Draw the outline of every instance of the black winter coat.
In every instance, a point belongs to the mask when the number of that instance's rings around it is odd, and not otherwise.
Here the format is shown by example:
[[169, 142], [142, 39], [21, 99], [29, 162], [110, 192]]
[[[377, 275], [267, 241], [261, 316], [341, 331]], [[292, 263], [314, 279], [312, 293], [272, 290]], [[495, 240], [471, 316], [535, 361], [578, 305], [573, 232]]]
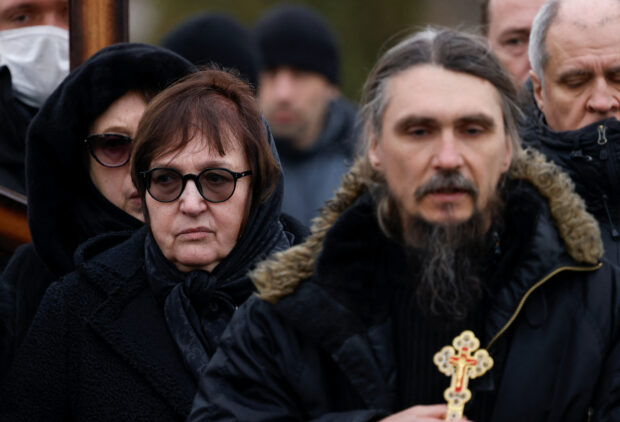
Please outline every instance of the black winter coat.
[[[4, 421], [39, 421], [185, 420], [196, 388], [190, 374], [185, 368], [165, 322], [163, 312], [148, 288], [144, 270], [144, 229], [128, 240], [126, 235], [109, 235], [93, 240], [82, 247], [78, 253], [76, 263], [79, 269], [48, 289], [31, 327], [0, 393], [0, 419]], [[111, 248], [117, 242], [119, 246]]]
[[547, 125], [542, 113], [535, 104], [531, 91], [531, 81], [526, 88], [531, 92], [524, 92], [526, 116], [520, 131], [524, 143], [538, 149], [570, 175], [576, 187], [576, 191], [586, 202], [588, 212], [594, 215], [599, 223], [605, 250], [605, 258], [616, 265], [620, 264], [620, 121], [610, 118], [596, 122], [575, 131], [555, 132]]
[[[145, 269], [145, 227], [130, 236], [130, 232], [101, 235], [82, 245], [76, 254], [76, 271], [50, 286], [45, 295], [32, 325], [0, 390], [0, 421], [110, 421], [114, 420], [151, 421], [186, 420], [196, 389], [195, 376], [189, 371], [170, 333], [163, 308], [149, 284]], [[306, 229], [286, 217], [282, 221], [287, 241], [301, 241]], [[251, 290], [251, 286], [240, 300], [244, 301]]]
[[[402, 409], [395, 408], [397, 378], [392, 347], [391, 318], [386, 299], [385, 273], [394, 270], [394, 257], [403, 254], [399, 246], [384, 236], [376, 223], [373, 203], [366, 194], [350, 205], [359, 195], [360, 187], [350, 173], [334, 202], [325, 211], [307, 243], [264, 266], [252, 276], [264, 300], [252, 298], [238, 311], [222, 337], [220, 348], [212, 359], [194, 404], [190, 421], [257, 421], [330, 420], [373, 421]], [[492, 397], [492, 413], [477, 421], [522, 422], [620, 421], [620, 270], [606, 262], [596, 263], [602, 252], [597, 225], [571, 190], [567, 178], [552, 165], [543, 162], [540, 154], [530, 153], [512, 170], [512, 177], [526, 182], [511, 181], [505, 211], [506, 231], [501, 236], [502, 248], [512, 255], [517, 264], [501, 282], [486, 311], [485, 330], [478, 336], [497, 362], [494, 371], [470, 383], [475, 401], [482, 397]]]

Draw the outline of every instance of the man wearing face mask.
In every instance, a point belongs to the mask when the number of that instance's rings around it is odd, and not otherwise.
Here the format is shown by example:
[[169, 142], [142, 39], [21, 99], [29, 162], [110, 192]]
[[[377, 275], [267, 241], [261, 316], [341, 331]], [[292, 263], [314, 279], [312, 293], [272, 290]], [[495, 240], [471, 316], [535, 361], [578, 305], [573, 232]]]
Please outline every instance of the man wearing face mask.
[[0, 5], [0, 185], [20, 193], [25, 194], [25, 183], [24, 160], [26, 131], [31, 119], [46, 99], [67, 74], [69, 69], [68, 50], [68, 0], [1, 0]]

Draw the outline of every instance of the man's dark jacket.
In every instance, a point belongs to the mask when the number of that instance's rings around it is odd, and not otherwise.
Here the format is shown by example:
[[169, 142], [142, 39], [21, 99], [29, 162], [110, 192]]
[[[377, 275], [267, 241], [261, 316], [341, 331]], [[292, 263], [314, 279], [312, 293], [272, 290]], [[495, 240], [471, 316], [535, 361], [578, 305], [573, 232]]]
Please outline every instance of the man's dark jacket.
[[575, 184], [577, 193], [585, 200], [588, 212], [594, 215], [599, 223], [605, 251], [605, 258], [616, 265], [620, 264], [620, 121], [610, 118], [596, 122], [574, 131], [554, 132], [547, 124], [542, 113], [535, 103], [531, 90], [531, 82], [528, 82], [522, 95], [526, 111], [520, 133], [524, 143], [538, 149], [570, 175]]
[[339, 186], [342, 176], [346, 173], [355, 140], [355, 125], [356, 109], [342, 97], [330, 103], [326, 113], [324, 126], [319, 136], [309, 149], [301, 151], [295, 150], [288, 141], [276, 138], [277, 145], [285, 178], [285, 190], [283, 206], [283, 212], [288, 213], [309, 227], [311, 219], [317, 215], [324, 202], [331, 198], [335, 190]]
[[27, 128], [37, 109], [28, 106], [16, 99], [14, 95], [10, 71], [7, 66], [1, 66], [0, 71], [0, 185], [24, 195], [26, 190], [25, 181], [25, 149]]
[[[0, 187], [9, 189], [20, 194], [25, 194], [25, 148], [27, 127], [38, 110], [19, 101], [14, 95], [10, 70], [7, 66], [0, 66]], [[0, 252], [0, 272], [4, 269], [11, 256], [9, 252]], [[0, 292], [0, 300], [3, 293]]]
[[[226, 421], [321, 420], [372, 421], [396, 412], [396, 378], [390, 315], [386, 307], [384, 281], [391, 268], [391, 257], [399, 253], [399, 246], [385, 237], [377, 226], [374, 208], [359, 177], [361, 167], [353, 167], [333, 201], [325, 208], [308, 241], [260, 267], [252, 276], [262, 298], [251, 298], [237, 313], [224, 333], [194, 402], [190, 421]], [[530, 151], [511, 168], [510, 185], [504, 216], [521, 245], [514, 249], [517, 265], [501, 279], [486, 311], [484, 330], [477, 334], [496, 361], [495, 369], [469, 384], [475, 398], [486, 395], [493, 397], [490, 413], [476, 421], [527, 422], [620, 421], [620, 273], [616, 267], [598, 259], [603, 254], [597, 222], [586, 212], [582, 200], [574, 194], [570, 180], [539, 153]]]
[[[22, 103], [14, 96], [10, 71], [7, 66], [0, 66], [0, 186], [22, 194], [25, 194], [25, 143], [27, 128], [37, 110]], [[15, 290], [13, 286], [4, 285], [0, 283], [0, 375], [2, 374], [5, 360], [4, 353], [11, 348], [12, 319], [13, 320]], [[4, 270], [11, 257], [9, 252], [0, 252], [0, 272]]]

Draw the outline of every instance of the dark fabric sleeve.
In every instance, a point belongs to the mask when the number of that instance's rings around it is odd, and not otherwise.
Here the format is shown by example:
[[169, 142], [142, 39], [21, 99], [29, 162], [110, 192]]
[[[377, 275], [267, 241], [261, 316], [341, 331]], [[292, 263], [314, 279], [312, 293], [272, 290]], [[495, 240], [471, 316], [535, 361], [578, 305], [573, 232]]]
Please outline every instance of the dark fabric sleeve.
[[0, 380], [4, 376], [12, 359], [13, 354], [14, 324], [15, 307], [14, 294], [14, 290], [12, 285], [0, 279]]
[[620, 341], [617, 340], [615, 346], [612, 350], [602, 371], [603, 377], [599, 394], [600, 400], [600, 404], [595, 407], [592, 422], [613, 422], [620, 421]]
[[372, 422], [377, 421], [388, 416], [385, 412], [380, 411], [376, 410], [358, 410], [354, 411], [332, 413], [326, 414], [318, 418], [313, 419], [309, 422], [334, 422], [338, 421], [363, 422]]
[[612, 284], [615, 288], [608, 295], [611, 302], [612, 315], [611, 330], [612, 345], [601, 369], [601, 378], [598, 383], [598, 388], [594, 403], [594, 411], [591, 422], [613, 422], [620, 421], [620, 268], [614, 266], [614, 268], [611, 272], [613, 280]]
[[206, 375], [201, 381], [188, 422], [235, 421], [291, 421], [314, 420], [323, 422], [340, 420], [355, 421], [374, 421], [385, 415], [377, 410], [357, 410], [348, 412], [326, 413], [314, 419], [306, 415], [320, 413], [321, 409], [302, 408], [323, 392], [321, 385], [312, 385], [300, 374], [314, 371], [319, 372], [325, 369], [320, 367], [303, 369], [305, 359], [314, 353], [300, 349], [294, 335], [270, 309], [270, 305], [252, 297], [236, 314], [221, 339], [220, 347], [210, 362]]
[[12, 82], [10, 72], [7, 66], [0, 66], [0, 181], [0, 185], [4, 186], [21, 194], [25, 194], [25, 173], [24, 169], [26, 132], [29, 124], [37, 110], [22, 103], [14, 98]]
[[256, 311], [257, 307], [262, 308], [255, 298], [250, 298], [247, 303], [238, 310], [222, 336], [219, 348], [211, 360], [206, 375], [200, 382], [199, 391], [194, 401], [193, 409], [187, 421], [291, 421], [300, 420], [301, 416], [294, 400], [286, 386], [285, 376], [282, 371], [287, 362], [277, 363], [281, 354], [275, 350], [273, 343], [269, 338], [261, 313]]
[[0, 421], [59, 421], [70, 420], [67, 389], [70, 384], [68, 379], [77, 369], [70, 366], [69, 347], [80, 347], [70, 339], [68, 327], [68, 315], [64, 298], [62, 281], [51, 286], [44, 297], [28, 334], [17, 352], [15, 360], [7, 376], [0, 387]]
[[42, 298], [47, 288], [56, 278], [47, 268], [36, 252], [32, 243], [20, 246], [14, 253], [0, 279], [0, 285], [2, 305], [0, 312], [1, 324], [6, 331], [6, 335], [3, 334], [0, 368], [0, 378], [5, 374], [17, 348], [22, 342], [35, 315]]

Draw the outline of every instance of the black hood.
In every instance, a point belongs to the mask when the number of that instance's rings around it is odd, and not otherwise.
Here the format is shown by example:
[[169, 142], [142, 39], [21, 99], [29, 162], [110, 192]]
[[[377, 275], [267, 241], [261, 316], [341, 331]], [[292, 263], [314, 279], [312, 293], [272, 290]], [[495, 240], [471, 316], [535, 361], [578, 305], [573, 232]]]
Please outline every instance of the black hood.
[[73, 253], [78, 245], [92, 236], [109, 231], [139, 228], [142, 223], [127, 214], [106, 200], [91, 183], [85, 163], [85, 138], [93, 121], [117, 99], [130, 90], [149, 90], [160, 91], [181, 77], [196, 70], [192, 64], [176, 54], [161, 48], [144, 44], [123, 43], [111, 46], [100, 51], [74, 70], [50, 96], [32, 122], [28, 132], [26, 144], [26, 164], [29, 225], [34, 245], [39, 255], [49, 268], [57, 275], [64, 274], [73, 269]]

